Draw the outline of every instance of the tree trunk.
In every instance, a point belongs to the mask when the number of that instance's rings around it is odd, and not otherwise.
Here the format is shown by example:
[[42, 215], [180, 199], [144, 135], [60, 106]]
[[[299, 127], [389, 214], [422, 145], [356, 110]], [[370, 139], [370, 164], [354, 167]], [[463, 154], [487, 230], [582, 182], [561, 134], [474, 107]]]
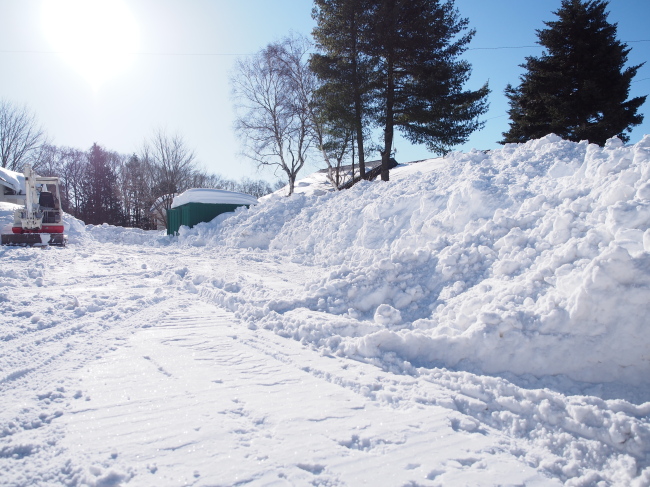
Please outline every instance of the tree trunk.
[[355, 144], [354, 138], [354, 134], [352, 137], [352, 142], [351, 146], [352, 152], [351, 162], [351, 166], [352, 172], [351, 170], [352, 178], [351, 176], [352, 181], [354, 181], [355, 175], [355, 153], [354, 142]]
[[354, 92], [355, 125], [358, 150], [359, 170], [361, 179], [366, 179], [365, 162], [365, 157], [363, 143], [363, 109], [362, 98], [360, 88], [360, 83], [358, 71], [358, 57], [356, 23], [353, 17], [353, 35], [352, 60]]
[[395, 91], [393, 57], [393, 53], [389, 51], [387, 58], [387, 77], [386, 102], [386, 122], [384, 134], [384, 149], [381, 154], [382, 155], [381, 168], [381, 181], [389, 181], [389, 162], [391, 154], [394, 132], [394, 99]]
[[355, 101], [356, 129], [357, 146], [358, 150], [359, 171], [361, 179], [366, 179], [365, 163], [365, 159], [363, 143], [363, 133], [361, 109], [361, 97], [358, 93]]

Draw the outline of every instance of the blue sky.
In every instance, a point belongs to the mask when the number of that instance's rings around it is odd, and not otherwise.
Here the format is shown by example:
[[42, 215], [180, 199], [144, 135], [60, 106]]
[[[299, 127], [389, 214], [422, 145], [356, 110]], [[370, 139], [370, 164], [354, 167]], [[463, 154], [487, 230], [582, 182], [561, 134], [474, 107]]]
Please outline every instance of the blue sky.
[[[0, 0], [0, 59], [3, 75], [0, 79], [0, 96], [16, 104], [28, 104], [55, 144], [87, 149], [95, 142], [109, 149], [125, 153], [136, 152], [157, 127], [181, 134], [194, 150], [201, 165], [209, 171], [237, 179], [245, 176], [275, 179], [272, 173], [257, 173], [253, 165], [239, 156], [239, 144], [232, 131], [234, 117], [228, 79], [237, 56], [254, 52], [291, 31], [309, 34], [314, 24], [311, 18], [312, 2], [305, 0], [121, 0], [123, 7], [112, 20], [110, 12], [96, 20], [73, 19], [78, 24], [90, 26], [86, 32], [67, 42], [80, 42], [79, 50], [90, 45], [88, 39], [104, 29], [113, 40], [100, 49], [125, 49], [124, 59], [108, 59], [95, 66], [95, 78], [89, 77], [84, 62], [96, 61], [98, 57], [73, 59], [61, 53], [62, 36], [74, 29], [65, 25], [70, 16], [55, 19], [47, 0]], [[488, 80], [492, 91], [486, 126], [458, 150], [497, 148], [501, 133], [508, 128], [507, 105], [503, 90], [508, 83], [517, 84], [525, 56], [542, 54], [535, 33], [560, 5], [560, 0], [456, 0], [456, 6], [478, 32], [465, 56], [474, 66], [469, 88], [476, 88]], [[637, 64], [650, 60], [650, 42], [632, 42], [649, 40], [650, 3], [646, 0], [613, 0], [610, 4], [610, 21], [618, 23], [620, 39], [631, 43], [630, 63]], [[403, 162], [431, 157], [424, 146], [414, 146], [398, 138], [395, 145], [397, 160]], [[640, 68], [630, 96], [650, 94], [650, 66]], [[650, 100], [641, 109], [647, 120], [631, 134], [633, 143], [650, 133]], [[320, 168], [318, 160], [305, 173]], [[119, 17], [130, 18], [130, 23], [122, 25]]]

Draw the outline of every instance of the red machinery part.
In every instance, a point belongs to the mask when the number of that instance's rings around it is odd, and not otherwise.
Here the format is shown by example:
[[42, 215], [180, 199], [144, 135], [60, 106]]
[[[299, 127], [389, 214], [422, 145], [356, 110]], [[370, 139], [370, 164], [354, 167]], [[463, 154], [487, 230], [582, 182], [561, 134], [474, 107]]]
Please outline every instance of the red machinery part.
[[20, 226], [16, 226], [12, 227], [12, 232], [15, 234], [38, 233], [42, 233], [59, 234], [64, 232], [64, 225], [43, 225], [40, 229], [24, 229]]

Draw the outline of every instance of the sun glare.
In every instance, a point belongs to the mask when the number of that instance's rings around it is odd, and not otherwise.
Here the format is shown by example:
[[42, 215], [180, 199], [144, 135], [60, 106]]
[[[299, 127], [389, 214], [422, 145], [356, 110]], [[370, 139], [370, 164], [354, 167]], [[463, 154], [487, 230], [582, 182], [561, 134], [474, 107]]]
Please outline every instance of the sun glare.
[[124, 71], [132, 62], [139, 45], [139, 36], [136, 22], [127, 5], [121, 0], [43, 0], [43, 24], [46, 35], [56, 51], [60, 53], [92, 86], [96, 90], [108, 79]]

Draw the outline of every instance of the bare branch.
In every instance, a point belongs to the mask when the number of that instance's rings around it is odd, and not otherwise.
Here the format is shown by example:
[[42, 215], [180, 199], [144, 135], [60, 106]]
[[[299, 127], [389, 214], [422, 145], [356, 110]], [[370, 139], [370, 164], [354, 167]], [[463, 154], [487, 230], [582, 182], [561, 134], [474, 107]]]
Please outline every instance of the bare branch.
[[314, 84], [313, 75], [307, 65], [307, 59], [309, 44], [305, 38], [289, 37], [280, 42], [270, 44], [252, 57], [238, 60], [236, 66], [235, 74], [231, 79], [232, 90], [237, 118], [235, 125], [235, 130], [243, 144], [243, 154], [258, 164], [258, 167], [268, 166], [283, 170], [289, 181], [289, 195], [293, 192], [296, 176], [303, 167], [312, 145], [309, 105]]
[[26, 106], [19, 107], [6, 100], [0, 100], [0, 166], [15, 171], [21, 171], [24, 164], [29, 163], [34, 166], [38, 165], [39, 150], [45, 142], [44, 132], [38, 125], [34, 114], [30, 112]]

